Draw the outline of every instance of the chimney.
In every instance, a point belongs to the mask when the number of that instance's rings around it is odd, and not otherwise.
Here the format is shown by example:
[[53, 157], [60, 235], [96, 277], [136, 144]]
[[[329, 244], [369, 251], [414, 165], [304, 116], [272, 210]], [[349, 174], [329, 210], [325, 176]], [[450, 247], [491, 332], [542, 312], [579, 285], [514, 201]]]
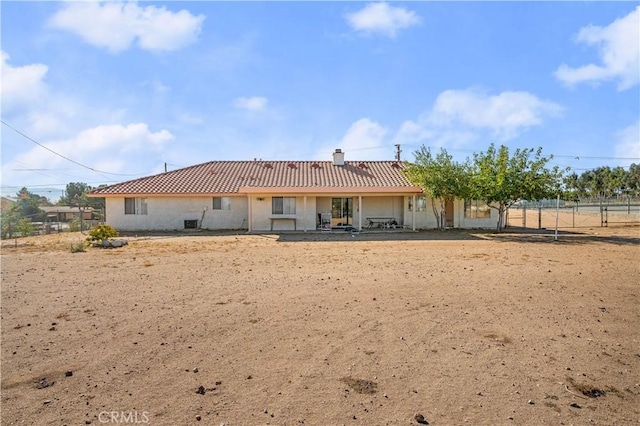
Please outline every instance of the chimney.
[[333, 165], [338, 166], [344, 166], [344, 153], [340, 150], [342, 149], [336, 149], [334, 153], [333, 154]]

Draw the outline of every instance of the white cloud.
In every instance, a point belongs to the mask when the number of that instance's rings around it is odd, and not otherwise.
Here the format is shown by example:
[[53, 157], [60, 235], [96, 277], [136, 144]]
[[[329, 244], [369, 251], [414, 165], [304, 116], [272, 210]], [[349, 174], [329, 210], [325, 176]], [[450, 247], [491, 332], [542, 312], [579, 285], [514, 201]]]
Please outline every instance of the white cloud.
[[[349, 157], [345, 159], [356, 158], [360, 160], [377, 159], [376, 152], [377, 149], [383, 147], [384, 139], [388, 132], [384, 127], [368, 118], [362, 118], [352, 124], [343, 137], [337, 147], [342, 149]], [[389, 157], [392, 157], [390, 152]]]
[[195, 42], [200, 32], [205, 16], [201, 15], [195, 16], [184, 9], [174, 13], [163, 7], [147, 6], [142, 8], [135, 3], [109, 2], [104, 3], [84, 2], [70, 2], [52, 16], [49, 23], [52, 27], [68, 31], [81, 37], [88, 43], [105, 48], [114, 53], [120, 52], [130, 48], [135, 42], [139, 48], [154, 51], [169, 51], [179, 49]]
[[[114, 173], [143, 173], [148, 171], [140, 169], [144, 166], [138, 159], [142, 157], [148, 158], [159, 152], [165, 144], [175, 137], [166, 130], [151, 132], [146, 123], [133, 123], [128, 125], [102, 125], [81, 131], [76, 135], [67, 139], [45, 143], [43, 145], [55, 152], [94, 169]], [[12, 169], [19, 168], [21, 164], [34, 169], [54, 169], [58, 167], [76, 168], [80, 167], [41, 147], [35, 145], [32, 149], [16, 156], [2, 168], [3, 179], [10, 181], [16, 180]], [[136, 156], [137, 160], [132, 157], [133, 152], [143, 155]]]
[[640, 164], [640, 120], [635, 123], [621, 130], [616, 134], [617, 140], [615, 147], [615, 156], [619, 158], [624, 158], [624, 160], [620, 160], [621, 165], [627, 167], [633, 163]]
[[8, 63], [9, 55], [3, 51], [0, 51], [2, 61], [1, 70], [2, 81], [1, 88], [2, 109], [6, 112], [19, 107], [32, 105], [46, 93], [46, 86], [43, 80], [48, 70], [48, 66], [41, 64], [33, 64], [17, 67], [12, 66]]
[[419, 24], [422, 20], [415, 12], [407, 10], [401, 7], [390, 6], [386, 3], [382, 2], [369, 4], [359, 11], [344, 16], [354, 31], [366, 34], [379, 34], [393, 38], [397, 35], [398, 31]]
[[475, 90], [469, 90], [448, 90], [440, 94], [436, 100], [430, 118], [431, 123], [437, 126], [452, 126], [459, 125], [491, 130], [497, 137], [507, 140], [517, 136], [522, 130], [542, 123], [544, 117], [557, 115], [563, 110], [560, 106], [551, 102], [541, 100], [531, 93], [525, 92], [505, 92], [491, 96]]
[[415, 121], [408, 121], [403, 124], [395, 138], [398, 143], [418, 143], [427, 140], [442, 145], [464, 146], [481, 136], [487, 135], [505, 142], [514, 138], [531, 127], [542, 125], [546, 118], [558, 116], [562, 113], [562, 107], [554, 103], [542, 100], [530, 93], [506, 91], [493, 96], [474, 89], [465, 90], [448, 90], [441, 93], [437, 98], [432, 108], [424, 113]]
[[624, 90], [637, 85], [640, 81], [640, 38], [639, 34], [640, 22], [640, 5], [634, 11], [604, 27], [590, 25], [581, 29], [577, 35], [576, 41], [598, 48], [601, 64], [588, 64], [574, 69], [565, 64], [561, 65], [555, 72], [556, 78], [569, 85], [585, 82], [596, 82], [614, 80], [618, 80], [618, 90]]
[[239, 97], [234, 100], [233, 105], [237, 108], [244, 109], [252, 111], [261, 111], [265, 109], [268, 102], [268, 99], [265, 97]]

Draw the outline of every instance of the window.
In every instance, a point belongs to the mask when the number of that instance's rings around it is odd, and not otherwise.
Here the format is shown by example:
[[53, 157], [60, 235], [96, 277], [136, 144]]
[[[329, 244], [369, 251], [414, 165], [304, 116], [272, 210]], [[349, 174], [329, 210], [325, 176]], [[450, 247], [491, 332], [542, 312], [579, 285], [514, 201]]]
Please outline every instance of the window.
[[147, 205], [146, 198], [135, 197], [135, 198], [124, 198], [125, 206], [125, 214], [138, 215], [147, 215]]
[[198, 220], [184, 220], [184, 229], [197, 229], [198, 225]]
[[464, 200], [464, 214], [465, 218], [471, 218], [475, 219], [486, 218], [490, 218], [491, 214], [490, 207], [482, 201], [478, 200]]
[[[416, 197], [416, 212], [422, 212], [426, 211], [426, 196], [420, 196]], [[413, 197], [409, 197], [408, 200], [408, 210], [411, 211], [413, 210]]]
[[272, 197], [272, 214], [296, 214], [296, 201], [295, 197]]
[[213, 210], [231, 210], [231, 201], [230, 197], [213, 197]]

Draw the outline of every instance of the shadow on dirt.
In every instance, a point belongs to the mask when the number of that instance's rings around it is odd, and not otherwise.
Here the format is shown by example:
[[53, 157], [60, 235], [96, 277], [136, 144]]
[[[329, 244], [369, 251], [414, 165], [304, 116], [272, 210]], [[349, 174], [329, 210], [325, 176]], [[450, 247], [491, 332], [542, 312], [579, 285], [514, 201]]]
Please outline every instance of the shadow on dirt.
[[580, 232], [563, 230], [559, 231], [557, 241], [553, 230], [535, 230], [524, 228], [510, 228], [500, 233], [490, 230], [472, 230], [448, 229], [444, 231], [432, 230], [413, 231], [404, 229], [376, 231], [367, 231], [355, 232], [340, 230], [334, 230], [330, 232], [314, 231], [305, 232], [301, 231], [256, 232], [249, 233], [244, 230], [228, 231], [196, 230], [190, 231], [150, 232], [123, 232], [119, 236], [140, 239], [152, 239], [197, 238], [201, 237], [234, 236], [241, 238], [247, 236], [257, 236], [279, 242], [308, 242], [359, 241], [473, 241], [486, 240], [500, 242], [539, 243], [568, 244], [572, 245], [579, 244], [599, 243], [636, 246], [640, 244], [640, 230], [636, 227], [627, 227], [623, 229], [619, 228], [614, 232], [606, 228], [593, 228], [588, 231]]

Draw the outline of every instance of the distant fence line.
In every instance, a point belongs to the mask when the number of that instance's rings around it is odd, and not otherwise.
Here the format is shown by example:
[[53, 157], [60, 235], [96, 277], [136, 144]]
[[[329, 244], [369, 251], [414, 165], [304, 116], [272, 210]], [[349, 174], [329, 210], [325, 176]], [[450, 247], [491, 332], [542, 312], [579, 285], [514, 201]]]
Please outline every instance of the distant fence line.
[[539, 229], [554, 228], [556, 219], [556, 207], [558, 211], [557, 218], [559, 228], [593, 227], [597, 226], [606, 227], [615, 224], [624, 224], [629, 225], [640, 224], [640, 197], [618, 197], [606, 199], [560, 200], [543, 200], [531, 202], [519, 202], [508, 211], [506, 223], [508, 227], [518, 227]]

